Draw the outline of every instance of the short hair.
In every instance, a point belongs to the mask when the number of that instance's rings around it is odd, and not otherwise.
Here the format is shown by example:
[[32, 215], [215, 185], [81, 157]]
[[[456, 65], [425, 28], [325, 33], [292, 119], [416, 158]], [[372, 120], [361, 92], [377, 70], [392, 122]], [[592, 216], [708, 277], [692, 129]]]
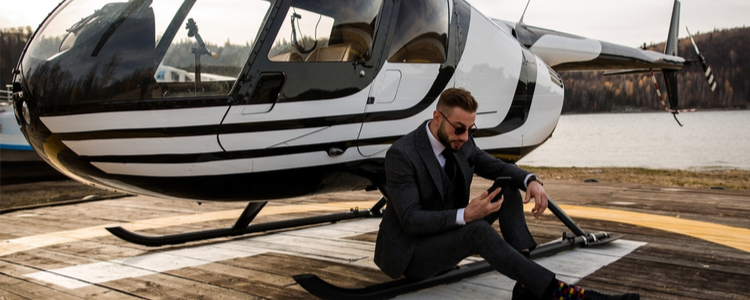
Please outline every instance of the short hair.
[[437, 105], [438, 110], [444, 113], [450, 113], [452, 108], [458, 107], [470, 113], [473, 113], [477, 111], [478, 105], [476, 99], [472, 96], [470, 92], [462, 88], [448, 88], [442, 92], [439, 98]]

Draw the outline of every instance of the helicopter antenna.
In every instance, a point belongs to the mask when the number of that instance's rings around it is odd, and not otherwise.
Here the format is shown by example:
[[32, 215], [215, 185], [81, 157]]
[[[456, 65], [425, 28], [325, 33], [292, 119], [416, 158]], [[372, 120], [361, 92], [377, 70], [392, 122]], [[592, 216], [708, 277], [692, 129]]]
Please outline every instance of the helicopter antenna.
[[528, 7], [528, 4], [529, 6], [531, 0], [528, 0], [528, 1], [523, 13], [519, 22], [519, 24], [524, 24], [524, 21], [523, 20]]

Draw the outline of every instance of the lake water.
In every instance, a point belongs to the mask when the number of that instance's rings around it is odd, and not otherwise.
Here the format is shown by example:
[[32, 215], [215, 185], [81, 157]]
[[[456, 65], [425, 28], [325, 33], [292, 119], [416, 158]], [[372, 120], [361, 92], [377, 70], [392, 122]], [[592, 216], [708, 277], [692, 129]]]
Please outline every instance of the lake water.
[[666, 112], [607, 114], [561, 115], [557, 128], [551, 138], [544, 144], [518, 162], [521, 165], [563, 167], [642, 167], [654, 169], [676, 169], [691, 170], [714, 169], [739, 169], [750, 170], [750, 111], [707, 111], [678, 114], [678, 118], [685, 127], [680, 127], [670, 114]]

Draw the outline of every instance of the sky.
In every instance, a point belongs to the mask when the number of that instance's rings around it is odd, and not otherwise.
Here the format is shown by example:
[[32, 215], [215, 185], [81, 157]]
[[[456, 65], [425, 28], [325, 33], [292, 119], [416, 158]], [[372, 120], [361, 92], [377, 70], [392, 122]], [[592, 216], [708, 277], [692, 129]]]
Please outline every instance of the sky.
[[[645, 43], [658, 43], [666, 40], [673, 3], [673, 0], [622, 0], [618, 1], [606, 0], [532, 0], [524, 18], [526, 24], [559, 31], [628, 46], [636, 47]], [[750, 0], [681, 0], [680, 37], [687, 37], [685, 26], [689, 27], [692, 33], [712, 31], [716, 29], [750, 26]], [[61, 0], [26, 0], [18, 1], [19, 5], [4, 6], [0, 24], [0, 28], [31, 26], [34, 30], [58, 4]], [[471, 4], [486, 16], [515, 22], [519, 20], [526, 5], [526, 0], [468, 0]], [[157, 3], [165, 0], [153, 0]]]
[[[524, 24], [536, 26], [627, 46], [636, 47], [641, 45], [666, 41], [669, 29], [674, 0], [629, 0], [625, 1], [601, 0], [531, 0], [524, 18]], [[687, 37], [686, 25], [693, 34], [721, 29], [750, 26], [750, 0], [681, 0], [680, 37]], [[517, 22], [523, 13], [526, 0], [467, 0], [476, 8], [488, 17]]]

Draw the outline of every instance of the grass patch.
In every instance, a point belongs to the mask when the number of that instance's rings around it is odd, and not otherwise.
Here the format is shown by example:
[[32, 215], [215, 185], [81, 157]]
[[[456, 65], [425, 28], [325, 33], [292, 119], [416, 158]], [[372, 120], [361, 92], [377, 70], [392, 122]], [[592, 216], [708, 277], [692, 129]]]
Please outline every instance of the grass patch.
[[561, 167], [543, 167], [521, 166], [520, 167], [544, 178], [561, 180], [582, 181], [588, 179], [595, 179], [601, 182], [618, 183], [631, 183], [668, 186], [683, 187], [720, 187], [728, 189], [746, 190], [750, 189], [750, 171], [730, 169], [691, 171], [687, 170], [667, 169], [629, 168], [617, 168], [613, 167], [595, 168]]

